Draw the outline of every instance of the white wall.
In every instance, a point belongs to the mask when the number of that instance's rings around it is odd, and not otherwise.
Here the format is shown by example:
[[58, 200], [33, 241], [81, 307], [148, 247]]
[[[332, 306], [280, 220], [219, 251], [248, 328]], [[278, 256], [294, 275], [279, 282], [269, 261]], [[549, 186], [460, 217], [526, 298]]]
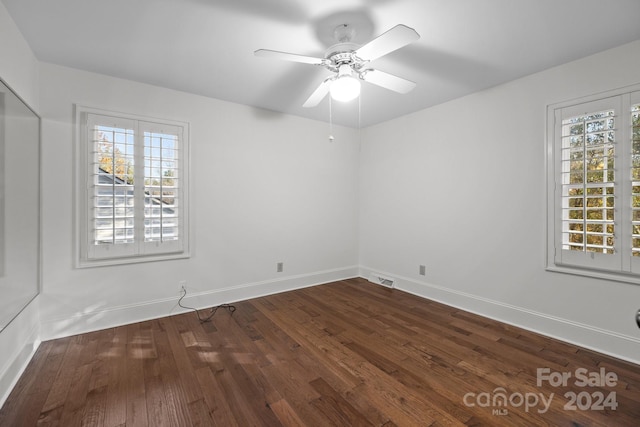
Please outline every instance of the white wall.
[[3, 4], [0, 1], [0, 52], [2, 60], [0, 60], [0, 78], [6, 82], [29, 106], [37, 111], [39, 103], [38, 94], [38, 63], [32, 51], [20, 32]]
[[[189, 295], [199, 295], [185, 303], [202, 307], [357, 275], [357, 165], [359, 149], [357, 130], [336, 127], [336, 141], [329, 143], [327, 124], [49, 64], [41, 64], [41, 112], [43, 119], [43, 291], [41, 298], [43, 337], [50, 338], [175, 313], [180, 280], [186, 280]], [[74, 268], [73, 171], [73, 103], [147, 116], [190, 122], [192, 258], [184, 260], [82, 269]], [[284, 272], [276, 273], [277, 262], [284, 262]]]
[[[360, 170], [360, 255], [361, 274], [366, 277], [373, 271], [397, 278], [399, 288], [640, 363], [640, 331], [634, 322], [635, 313], [640, 307], [640, 286], [549, 272], [545, 272], [546, 218], [545, 145], [546, 105], [640, 82], [640, 45], [639, 41], [370, 128], [364, 130]], [[427, 276], [419, 276], [420, 264], [426, 265]]]
[[[35, 57], [2, 3], [0, 1], [0, 59], [0, 78], [4, 81], [24, 100], [37, 111], [38, 103], [38, 65]], [[39, 317], [38, 304], [34, 301], [25, 308], [0, 334], [0, 407], [25, 367], [39, 343]]]

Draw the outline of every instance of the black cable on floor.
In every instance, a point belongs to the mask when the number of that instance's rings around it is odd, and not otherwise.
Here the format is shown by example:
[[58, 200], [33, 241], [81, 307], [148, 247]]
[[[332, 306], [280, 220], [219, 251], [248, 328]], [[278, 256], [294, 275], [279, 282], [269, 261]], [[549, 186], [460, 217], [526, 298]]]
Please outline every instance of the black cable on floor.
[[189, 309], [195, 311], [200, 322], [202, 323], [209, 322], [215, 314], [219, 308], [223, 308], [228, 310], [232, 315], [234, 311], [235, 313], [236, 308], [234, 305], [228, 304], [223, 304], [210, 308], [211, 313], [207, 317], [203, 319], [200, 314], [200, 310], [195, 308], [182, 305], [182, 301], [184, 297], [185, 297], [187, 293], [186, 289], [182, 288], [183, 293], [178, 302], [179, 306], [185, 309]]

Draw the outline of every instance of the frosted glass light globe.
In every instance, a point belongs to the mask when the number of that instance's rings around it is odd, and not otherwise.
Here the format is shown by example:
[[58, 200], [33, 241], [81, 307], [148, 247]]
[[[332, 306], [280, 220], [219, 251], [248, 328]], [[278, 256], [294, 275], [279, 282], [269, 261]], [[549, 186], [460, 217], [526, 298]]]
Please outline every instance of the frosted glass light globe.
[[360, 81], [356, 78], [350, 75], [344, 75], [339, 77], [331, 83], [330, 92], [332, 99], [342, 102], [347, 102], [352, 100], [359, 96], [360, 92]]

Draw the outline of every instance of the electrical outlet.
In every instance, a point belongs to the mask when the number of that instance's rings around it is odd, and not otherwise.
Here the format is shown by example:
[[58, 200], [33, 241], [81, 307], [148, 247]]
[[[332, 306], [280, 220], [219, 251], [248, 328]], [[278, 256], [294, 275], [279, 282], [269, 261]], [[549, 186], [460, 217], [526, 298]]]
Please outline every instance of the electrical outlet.
[[283, 262], [278, 262], [277, 265], [277, 272], [283, 272]]
[[182, 280], [178, 282], [178, 292], [182, 293], [185, 292], [186, 292], [186, 286], [187, 282], [186, 280]]
[[425, 276], [426, 274], [426, 266], [424, 265], [420, 265], [419, 268], [419, 273], [421, 276]]

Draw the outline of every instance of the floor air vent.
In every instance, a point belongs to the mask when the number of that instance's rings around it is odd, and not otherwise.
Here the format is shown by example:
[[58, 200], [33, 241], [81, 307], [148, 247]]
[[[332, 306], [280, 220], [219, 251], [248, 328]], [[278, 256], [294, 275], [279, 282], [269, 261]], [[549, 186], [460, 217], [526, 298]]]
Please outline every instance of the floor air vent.
[[384, 276], [377, 273], [371, 273], [368, 279], [370, 282], [381, 285], [387, 287], [392, 288], [394, 287], [395, 279]]

